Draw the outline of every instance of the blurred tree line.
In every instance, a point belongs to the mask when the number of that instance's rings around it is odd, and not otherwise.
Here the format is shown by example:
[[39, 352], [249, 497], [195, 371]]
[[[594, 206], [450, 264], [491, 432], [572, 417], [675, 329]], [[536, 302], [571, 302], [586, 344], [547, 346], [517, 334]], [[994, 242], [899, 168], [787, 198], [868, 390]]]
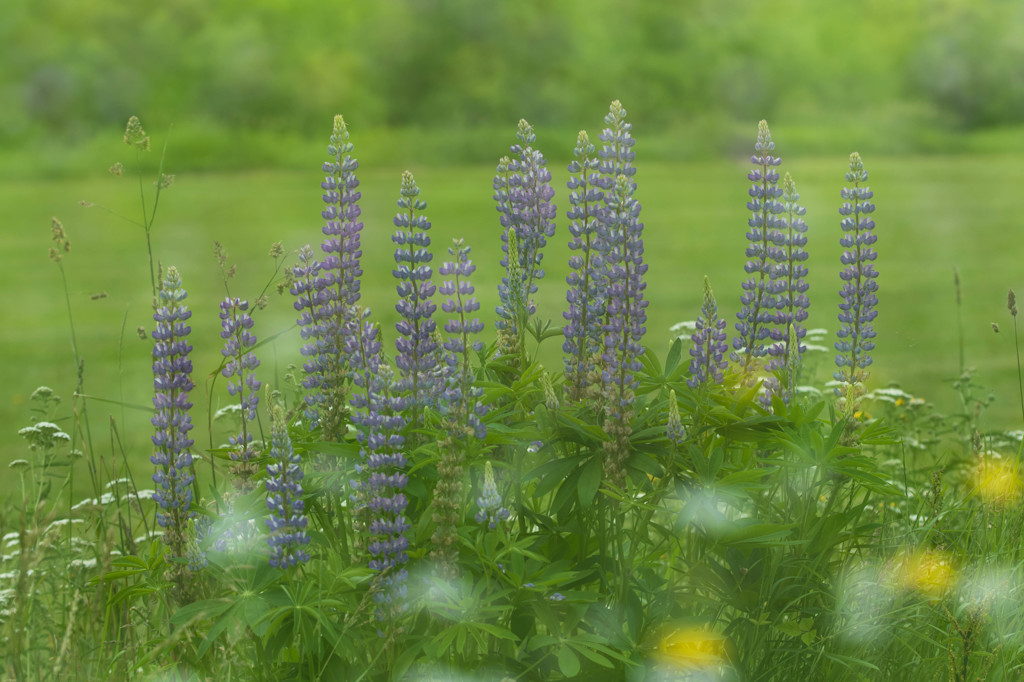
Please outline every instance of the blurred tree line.
[[0, 42], [0, 146], [18, 145], [42, 137], [76, 140], [122, 123], [134, 112], [151, 122], [191, 120], [235, 128], [321, 133], [335, 111], [365, 126], [419, 128], [508, 125], [523, 116], [538, 124], [574, 128], [605, 110], [610, 99], [621, 98], [638, 124], [669, 129], [696, 117], [726, 117], [733, 120], [785, 117], [797, 121], [833, 116], [855, 117], [881, 109], [907, 113], [955, 130], [1022, 123], [1024, 108], [1024, 3], [1014, 0], [866, 0], [856, 3], [829, 3], [810, 0], [691, 0], [622, 2], [618, 0], [340, 0], [312, 3], [289, 0], [134, 0], [5, 0]]

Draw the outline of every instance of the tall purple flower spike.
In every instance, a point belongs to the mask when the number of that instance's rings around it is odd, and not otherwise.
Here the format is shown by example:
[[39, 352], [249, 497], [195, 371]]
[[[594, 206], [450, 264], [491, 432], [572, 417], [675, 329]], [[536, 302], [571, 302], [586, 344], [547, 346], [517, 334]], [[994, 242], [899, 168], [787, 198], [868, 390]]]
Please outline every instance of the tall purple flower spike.
[[[503, 256], [500, 264], [508, 270], [508, 232], [513, 229], [516, 233], [520, 266], [520, 281], [512, 282], [506, 275], [499, 286], [498, 329], [516, 325], [514, 301], [519, 294], [525, 302], [527, 317], [535, 311], [531, 297], [537, 290], [537, 281], [546, 274], [540, 266], [547, 240], [554, 235], [557, 209], [551, 202], [555, 191], [550, 185], [551, 176], [542, 153], [533, 147], [537, 139], [532, 127], [524, 120], [520, 120], [516, 135], [518, 142], [510, 146], [510, 156], [503, 157], [499, 162], [493, 184], [495, 191], [494, 197], [502, 226]], [[513, 286], [517, 292], [509, 292]]]
[[691, 377], [688, 381], [688, 385], [693, 388], [709, 384], [722, 384], [724, 380], [723, 371], [729, 363], [724, 358], [729, 346], [726, 341], [726, 320], [718, 316], [718, 308], [707, 276], [705, 276], [703, 302], [701, 312], [696, 322], [696, 329], [692, 336], [693, 347], [690, 351], [691, 359], [690, 367]]
[[474, 273], [476, 268], [469, 258], [470, 249], [462, 239], [455, 239], [448, 251], [454, 260], [444, 262], [439, 269], [439, 275], [452, 278], [444, 281], [439, 290], [441, 294], [448, 297], [442, 304], [442, 310], [450, 317], [444, 324], [446, 339], [443, 343], [446, 359], [446, 386], [444, 397], [449, 410], [461, 427], [470, 429], [477, 438], [482, 440], [486, 434], [486, 425], [480, 421], [487, 408], [479, 400], [483, 390], [473, 386], [474, 374], [470, 359], [470, 350], [482, 350], [482, 342], [474, 338], [483, 331], [484, 325], [477, 317], [468, 317], [480, 310], [480, 304], [474, 295], [475, 290], [469, 278]]
[[766, 341], [770, 339], [771, 328], [780, 322], [776, 310], [785, 283], [777, 280], [779, 273], [774, 265], [783, 260], [784, 255], [780, 245], [784, 239], [780, 230], [786, 223], [779, 216], [785, 209], [779, 199], [784, 191], [777, 186], [779, 175], [774, 168], [781, 164], [781, 159], [771, 154], [775, 147], [767, 123], [762, 120], [759, 124], [755, 152], [750, 161], [756, 166], [747, 174], [752, 183], [748, 193], [752, 199], [746, 204], [752, 214], [748, 222], [750, 230], [747, 234], [748, 246], [745, 252], [748, 259], [744, 269], [748, 276], [743, 283], [742, 308], [737, 317], [736, 329], [738, 334], [733, 343], [733, 361], [742, 362], [742, 370], [749, 373], [755, 359], [767, 354]]
[[221, 353], [227, 360], [221, 375], [228, 379], [227, 391], [232, 397], [236, 396], [241, 410], [241, 433], [229, 437], [229, 442], [234, 448], [230, 454], [231, 458], [242, 463], [247, 463], [257, 455], [252, 446], [253, 435], [249, 429], [249, 423], [255, 419], [261, 384], [253, 372], [260, 364], [252, 350], [257, 340], [255, 335], [250, 331], [253, 326], [253, 321], [249, 313], [249, 303], [243, 299], [227, 297], [220, 304], [220, 317], [222, 324], [221, 337], [226, 341]]
[[307, 532], [308, 519], [305, 514], [301, 482], [303, 475], [300, 457], [294, 452], [281, 407], [275, 405], [272, 411], [272, 422], [271, 463], [266, 466], [268, 476], [265, 481], [267, 496], [267, 506], [272, 515], [265, 521], [270, 532], [267, 540], [271, 553], [269, 565], [286, 569], [307, 561], [310, 557], [305, 548], [311, 540]]
[[580, 131], [574, 151], [575, 158], [569, 165], [570, 178], [568, 182], [571, 207], [567, 214], [571, 237], [568, 248], [573, 252], [569, 259], [571, 271], [567, 278], [569, 286], [567, 293], [568, 310], [562, 313], [566, 323], [563, 329], [564, 341], [563, 345], [567, 396], [572, 400], [582, 399], [595, 366], [595, 359], [602, 351], [602, 327], [606, 301], [604, 259], [599, 243], [599, 225], [603, 214], [604, 194], [601, 190], [602, 180], [598, 169], [600, 157], [594, 156], [595, 148], [585, 131]]
[[324, 207], [322, 215], [326, 222], [322, 229], [325, 238], [321, 246], [325, 258], [318, 263], [309, 249], [302, 251], [293, 273], [295, 282], [291, 291], [298, 299], [294, 305], [300, 313], [299, 323], [303, 328], [306, 378], [303, 385], [308, 389], [306, 415], [311, 427], [321, 426], [324, 440], [334, 441], [340, 438], [346, 405], [346, 386], [348, 371], [344, 349], [354, 326], [354, 309], [360, 297], [361, 256], [360, 237], [363, 225], [360, 221], [358, 180], [355, 174], [359, 162], [351, 155], [353, 148], [343, 116], [337, 115], [327, 151], [332, 158], [322, 166], [326, 176], [322, 183]]
[[395, 360], [400, 376], [399, 387], [410, 399], [410, 406], [418, 408], [435, 401], [441, 383], [437, 375], [438, 355], [438, 344], [434, 337], [436, 322], [431, 318], [437, 307], [431, 299], [437, 287], [431, 282], [432, 270], [429, 264], [433, 257], [429, 251], [430, 239], [427, 233], [431, 225], [422, 211], [426, 209], [426, 203], [418, 198], [420, 191], [411, 172], [405, 171], [402, 176], [401, 197], [398, 201], [399, 211], [393, 221], [397, 229], [391, 239], [396, 246], [394, 257], [396, 265], [393, 274], [398, 280], [397, 291], [400, 298], [395, 307], [401, 318], [395, 325], [399, 335], [396, 341], [397, 355]]
[[875, 223], [870, 217], [876, 206], [869, 201], [874, 194], [865, 184], [869, 177], [858, 152], [850, 155], [850, 170], [845, 177], [852, 187], [842, 189], [841, 197], [846, 200], [839, 211], [842, 216], [841, 226], [844, 233], [839, 242], [845, 249], [841, 256], [842, 269], [840, 276], [844, 283], [840, 292], [841, 298], [839, 320], [842, 325], [838, 332], [835, 347], [839, 352], [836, 358], [837, 371], [833, 377], [847, 385], [847, 391], [857, 384], [863, 384], [868, 375], [866, 368], [873, 362], [869, 352], [875, 349], [873, 322], [877, 316], [877, 273], [873, 264], [878, 255], [873, 246], [878, 238], [873, 231]]
[[405, 514], [407, 499], [403, 491], [409, 479], [404, 470], [407, 462], [403, 453], [404, 439], [401, 433], [406, 423], [402, 415], [407, 402], [398, 392], [392, 369], [382, 361], [378, 327], [364, 318], [359, 324], [358, 333], [351, 337], [348, 351], [353, 372], [353, 382], [358, 390], [352, 394], [353, 421], [356, 425], [362, 463], [358, 469], [360, 477], [356, 484], [360, 504], [365, 507], [367, 528], [369, 532], [369, 568], [386, 573], [381, 589], [374, 594], [378, 617], [384, 619], [400, 610], [406, 591], [407, 572], [404, 566], [408, 559], [409, 542], [406, 534], [411, 526]]
[[188, 396], [194, 384], [191, 378], [192, 364], [188, 356], [193, 347], [186, 341], [191, 329], [187, 323], [192, 313], [183, 302], [188, 297], [177, 269], [171, 265], [167, 270], [158, 295], [158, 306], [154, 314], [156, 327], [151, 336], [155, 343], [153, 348], [154, 398], [155, 415], [150, 420], [156, 431], [152, 437], [154, 450], [151, 461], [157, 467], [153, 478], [156, 488], [154, 499], [158, 503], [157, 521], [165, 531], [165, 539], [176, 557], [187, 557], [188, 535], [188, 522], [194, 515], [191, 508], [194, 475], [191, 448], [193, 441], [188, 434], [193, 427], [188, 412], [192, 405]]
[[[799, 198], [793, 178], [787, 171], [783, 180], [782, 203], [783, 207], [780, 248], [782, 252], [780, 261], [775, 265], [774, 278], [778, 289], [776, 320], [778, 326], [772, 327], [769, 334], [773, 343], [767, 348], [770, 358], [766, 370], [783, 375], [784, 381], [773, 375], [765, 381], [766, 391], [763, 402], [769, 407], [772, 395], [778, 395], [787, 405], [793, 397], [802, 357], [805, 347], [800, 341], [806, 336], [806, 329], [803, 324], [808, 316], [809, 299], [806, 293], [809, 287], [806, 277], [809, 272], [805, 264], [808, 254], [805, 248], [807, 243], [807, 226], [803, 219], [806, 211], [799, 203]], [[791, 347], [791, 335], [796, 345]]]

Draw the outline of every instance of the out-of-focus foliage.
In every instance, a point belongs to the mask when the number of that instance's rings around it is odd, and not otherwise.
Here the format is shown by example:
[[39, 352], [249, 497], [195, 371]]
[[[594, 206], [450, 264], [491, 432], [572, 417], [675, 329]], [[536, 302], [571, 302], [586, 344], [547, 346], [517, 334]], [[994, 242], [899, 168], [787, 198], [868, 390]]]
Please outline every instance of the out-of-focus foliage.
[[0, 30], [0, 146], [21, 145], [45, 135], [75, 140], [139, 114], [157, 128], [170, 121], [208, 122], [223, 127], [314, 132], [338, 109], [363, 127], [501, 126], [513, 113], [543, 126], [568, 126], [616, 97], [628, 103], [645, 129], [671, 128], [699, 118], [818, 120], [824, 116], [910, 118], [961, 128], [1020, 123], [1024, 106], [1024, 6], [1008, 0], [940, 0], [868, 1], [855, 5], [789, 0], [768, 3], [733, 0], [619, 3], [606, 0], [479, 2], [472, 0], [382, 0], [378, 2], [292, 3], [281, 0], [132, 2], [98, 0], [6, 0]]

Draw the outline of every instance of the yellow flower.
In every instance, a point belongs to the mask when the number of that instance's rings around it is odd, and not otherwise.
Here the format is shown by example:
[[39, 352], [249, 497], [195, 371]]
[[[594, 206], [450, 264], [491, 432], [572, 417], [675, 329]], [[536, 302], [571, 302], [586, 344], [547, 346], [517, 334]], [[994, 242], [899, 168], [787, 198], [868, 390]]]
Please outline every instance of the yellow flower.
[[956, 577], [956, 571], [948, 554], [938, 550], [918, 550], [904, 556], [897, 566], [896, 578], [899, 585], [905, 589], [918, 592], [928, 597], [939, 598], [948, 593], [955, 583]]
[[1018, 464], [1013, 461], [1003, 460], [997, 456], [989, 455], [982, 457], [974, 472], [973, 479], [974, 489], [983, 501], [992, 505], [1005, 506], [1020, 501], [1022, 493], [1022, 484]]
[[668, 627], [660, 640], [655, 657], [662, 663], [673, 667], [693, 670], [713, 668], [725, 664], [726, 654], [726, 638], [719, 633], [696, 627]]

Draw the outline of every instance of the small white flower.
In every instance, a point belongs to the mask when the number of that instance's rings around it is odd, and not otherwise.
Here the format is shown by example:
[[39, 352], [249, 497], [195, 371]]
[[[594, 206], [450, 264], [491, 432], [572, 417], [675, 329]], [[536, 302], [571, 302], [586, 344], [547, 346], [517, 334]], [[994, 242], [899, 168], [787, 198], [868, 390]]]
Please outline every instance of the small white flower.
[[91, 569], [97, 566], [97, 558], [91, 558], [89, 559], [80, 559], [72, 560], [69, 564], [70, 567], [75, 568]]
[[60, 528], [69, 524], [84, 524], [85, 521], [81, 519], [68, 519], [58, 519], [54, 521], [44, 530], [44, 534], [48, 533], [51, 529]]
[[689, 333], [691, 334], [696, 331], [697, 325], [697, 321], [682, 321], [670, 326], [669, 331], [675, 334], [682, 335]]

